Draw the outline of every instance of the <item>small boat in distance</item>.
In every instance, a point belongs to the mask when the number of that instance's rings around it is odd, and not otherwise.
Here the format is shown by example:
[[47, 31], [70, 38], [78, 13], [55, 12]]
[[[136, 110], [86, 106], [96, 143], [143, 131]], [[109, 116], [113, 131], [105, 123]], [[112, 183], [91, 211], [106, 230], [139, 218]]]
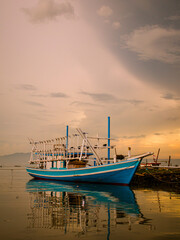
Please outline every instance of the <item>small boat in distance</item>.
[[[69, 137], [68, 130], [68, 125], [65, 137], [57, 138], [50, 140], [36, 142], [32, 141], [30, 142], [33, 146], [30, 160], [30, 164], [36, 164], [36, 167], [28, 167], [27, 172], [33, 177], [38, 179], [77, 182], [99, 183], [112, 184], [129, 185], [135, 173], [143, 158], [153, 154], [154, 153], [149, 152], [132, 157], [130, 156], [117, 155], [115, 145], [110, 145], [110, 137], [108, 133], [108, 138], [94, 137], [88, 137], [86, 133], [79, 128], [77, 128], [77, 133]], [[100, 157], [99, 150], [101, 154], [102, 149], [108, 149], [108, 158]], [[113, 158], [110, 158], [110, 149], [115, 149], [115, 154]], [[90, 140], [96, 140], [97, 144], [93, 145]], [[107, 144], [100, 143], [101, 140], [106, 140]], [[81, 138], [82, 143], [79, 146], [79, 138]]]
[[153, 162], [147, 162], [147, 159], [145, 163], [141, 163], [140, 166], [140, 167], [144, 168], [145, 167], [159, 167], [161, 164], [161, 162], [158, 162], [159, 155], [160, 151], [160, 149], [159, 147], [157, 154], [157, 155], [156, 157], [153, 153]]

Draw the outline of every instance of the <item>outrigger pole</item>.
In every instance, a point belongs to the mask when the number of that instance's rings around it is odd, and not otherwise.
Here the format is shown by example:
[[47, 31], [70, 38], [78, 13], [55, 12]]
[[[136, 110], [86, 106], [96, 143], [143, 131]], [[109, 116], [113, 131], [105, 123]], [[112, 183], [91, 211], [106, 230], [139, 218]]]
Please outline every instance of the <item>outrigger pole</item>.
[[[67, 124], [66, 129], [66, 148], [65, 155], [67, 159], [68, 156], [68, 143], [69, 131], [69, 127]], [[63, 168], [67, 167], [66, 166], [66, 162], [64, 160], [63, 162]]]
[[99, 157], [94, 148], [91, 144], [87, 137], [86, 137], [80, 128], [75, 129], [77, 130], [80, 135], [83, 139], [84, 141], [85, 139], [85, 141], [89, 146], [94, 155], [95, 155], [97, 163], [99, 164], [97, 165], [102, 165], [102, 163]]

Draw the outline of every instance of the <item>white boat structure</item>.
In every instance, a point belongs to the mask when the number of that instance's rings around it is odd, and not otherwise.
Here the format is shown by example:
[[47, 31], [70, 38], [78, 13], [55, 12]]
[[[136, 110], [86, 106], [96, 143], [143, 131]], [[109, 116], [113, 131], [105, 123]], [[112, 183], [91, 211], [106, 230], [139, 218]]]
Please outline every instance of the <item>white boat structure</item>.
[[[153, 154], [150, 152], [131, 157], [130, 155], [126, 156], [116, 154], [116, 146], [110, 144], [111, 140], [109, 132], [108, 134], [108, 138], [94, 137], [88, 137], [88, 134], [84, 132], [79, 128], [76, 129], [78, 133], [69, 136], [68, 131], [68, 125], [67, 127], [66, 136], [50, 140], [40, 141], [31, 141], [32, 147], [30, 162], [30, 164], [35, 164], [35, 167], [28, 167], [27, 171], [32, 177], [40, 179], [49, 180], [80, 182], [99, 183], [112, 184], [129, 185], [137, 169], [143, 158]], [[99, 156], [104, 148], [108, 151], [108, 156], [107, 158]], [[114, 150], [114, 155], [112, 159], [110, 156], [110, 150]], [[97, 144], [93, 145], [92, 141], [96, 140]], [[101, 141], [107, 142], [105, 144]], [[81, 138], [81, 144], [79, 143]]]

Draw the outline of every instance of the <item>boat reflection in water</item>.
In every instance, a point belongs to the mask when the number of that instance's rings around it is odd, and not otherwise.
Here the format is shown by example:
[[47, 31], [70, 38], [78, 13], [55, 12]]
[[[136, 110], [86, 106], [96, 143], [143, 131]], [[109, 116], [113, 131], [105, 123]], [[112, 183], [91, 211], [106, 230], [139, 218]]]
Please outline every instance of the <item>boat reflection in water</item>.
[[26, 188], [30, 195], [30, 207], [31, 211], [28, 215], [28, 228], [50, 228], [59, 229], [65, 233], [70, 232], [74, 232], [80, 235], [89, 232], [106, 231], [108, 237], [110, 234], [110, 230], [120, 224], [125, 224], [130, 229], [133, 224], [139, 224], [147, 221], [145, 219], [142, 215], [136, 202], [134, 194], [128, 186], [118, 186], [72, 183], [45, 181], [35, 180], [31, 180], [26, 184]]

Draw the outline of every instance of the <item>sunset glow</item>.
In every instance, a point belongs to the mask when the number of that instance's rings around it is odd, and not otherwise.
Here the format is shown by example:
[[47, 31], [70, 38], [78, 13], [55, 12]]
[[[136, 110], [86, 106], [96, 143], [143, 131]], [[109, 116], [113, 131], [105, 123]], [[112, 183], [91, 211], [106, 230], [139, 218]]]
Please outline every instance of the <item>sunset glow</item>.
[[166, 158], [170, 155], [175, 159], [180, 158], [180, 83], [179, 79], [180, 73], [180, 52], [179, 43], [180, 39], [179, 18], [176, 11], [180, 6], [180, 2], [175, 0], [170, 1], [112, 0], [91, 1], [85, 0], [33, 0], [29, 1], [15, 0], [2, 0], [0, 4], [1, 40], [0, 49], [1, 53], [0, 66], [1, 83], [0, 98], [1, 98], [0, 151], [1, 155], [19, 152], [30, 152], [28, 138], [43, 139], [65, 135], [65, 126], [69, 125], [71, 132], [75, 127], [80, 127], [91, 135], [98, 135], [107, 136], [107, 117], [111, 115], [111, 136], [117, 138], [118, 151], [125, 154], [130, 145], [134, 154], [149, 151], [157, 152], [158, 148], [161, 148], [160, 158]]

